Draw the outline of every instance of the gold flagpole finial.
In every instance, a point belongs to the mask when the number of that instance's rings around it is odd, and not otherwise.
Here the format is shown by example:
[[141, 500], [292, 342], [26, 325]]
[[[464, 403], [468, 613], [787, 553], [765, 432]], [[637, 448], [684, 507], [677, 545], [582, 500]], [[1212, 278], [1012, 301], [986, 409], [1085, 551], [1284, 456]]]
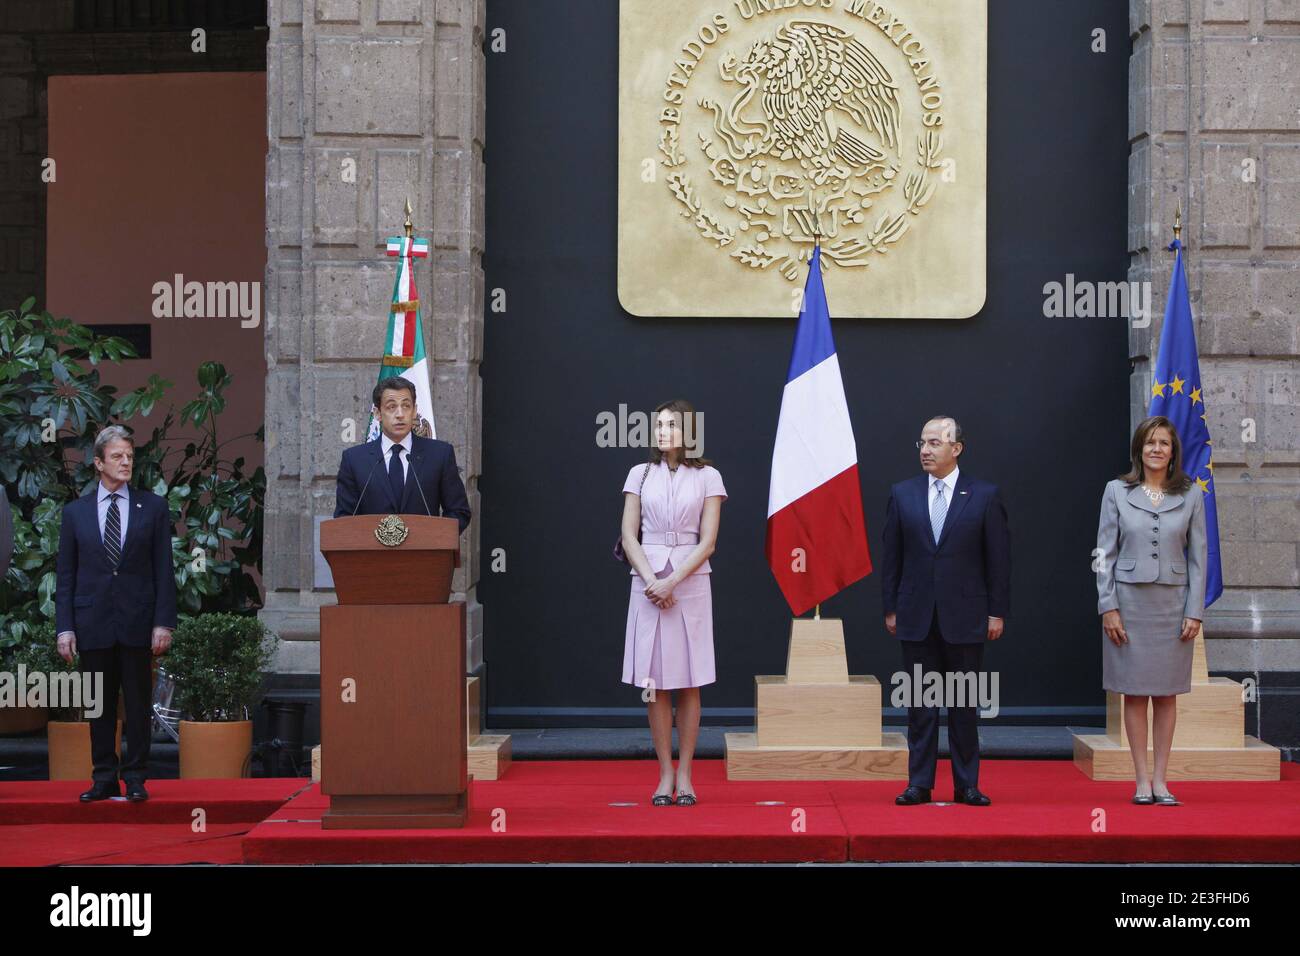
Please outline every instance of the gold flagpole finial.
[[1181, 200], [1179, 200], [1176, 208], [1176, 212], [1173, 229], [1174, 233], [1174, 237], [1176, 241], [1180, 241], [1180, 236], [1182, 227], [1181, 218]]
[[405, 234], [407, 238], [413, 238], [413, 223], [411, 219], [412, 207], [408, 197], [405, 204], [405, 219], [404, 224]]

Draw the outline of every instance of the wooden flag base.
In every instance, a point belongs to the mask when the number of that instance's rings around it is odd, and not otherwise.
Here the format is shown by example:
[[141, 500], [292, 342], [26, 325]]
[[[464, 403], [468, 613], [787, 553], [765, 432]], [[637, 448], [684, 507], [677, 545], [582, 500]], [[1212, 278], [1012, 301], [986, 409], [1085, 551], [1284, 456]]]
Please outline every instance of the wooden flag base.
[[725, 734], [727, 779], [776, 780], [888, 779], [907, 780], [908, 750], [904, 733], [882, 733], [881, 712], [882, 690], [874, 675], [848, 675], [842, 623], [839, 619], [793, 619], [786, 676], [756, 676], [756, 732]]
[[[1280, 780], [1280, 750], [1243, 732], [1245, 699], [1241, 683], [1225, 678], [1208, 676], [1203, 627], [1195, 639], [1191, 693], [1177, 696], [1177, 718], [1167, 774], [1169, 780]], [[1073, 735], [1073, 756], [1075, 765], [1093, 780], [1134, 780], [1135, 776], [1123, 714], [1123, 695], [1107, 691], [1107, 729], [1104, 735]], [[1148, 770], [1154, 770], [1152, 712], [1147, 708]]]
[[467, 682], [468, 772], [475, 780], [496, 780], [506, 773], [511, 763], [511, 739], [509, 735], [487, 735], [479, 733], [481, 704], [481, 680], [477, 677], [468, 677]]

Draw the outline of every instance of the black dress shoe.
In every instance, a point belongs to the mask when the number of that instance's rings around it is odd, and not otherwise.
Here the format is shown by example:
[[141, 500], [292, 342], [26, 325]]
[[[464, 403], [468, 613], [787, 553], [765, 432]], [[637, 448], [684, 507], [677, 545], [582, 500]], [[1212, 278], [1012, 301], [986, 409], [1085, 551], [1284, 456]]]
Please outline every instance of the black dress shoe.
[[991, 804], [990, 798], [985, 795], [976, 787], [969, 787], [962, 790], [954, 792], [953, 803], [961, 803], [973, 806], [987, 806]]
[[80, 794], [80, 802], [90, 802], [103, 800], [121, 796], [121, 791], [118, 782], [95, 782], [90, 789]]
[[931, 793], [930, 789], [913, 786], [908, 786], [901, 794], [897, 796], [895, 801], [897, 805], [916, 805], [929, 803], [931, 799]]
[[126, 784], [126, 793], [128, 801], [133, 802], [140, 802], [148, 799], [148, 794], [144, 786], [142, 781], [128, 781]]

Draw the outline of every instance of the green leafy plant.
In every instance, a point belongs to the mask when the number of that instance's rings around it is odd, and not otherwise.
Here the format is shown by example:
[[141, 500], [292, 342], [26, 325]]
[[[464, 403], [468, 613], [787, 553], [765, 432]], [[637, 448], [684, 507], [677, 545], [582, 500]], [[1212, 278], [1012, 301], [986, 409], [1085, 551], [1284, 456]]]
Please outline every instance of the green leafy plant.
[[[70, 320], [35, 311], [30, 298], [17, 309], [0, 312], [0, 478], [8, 491], [14, 516], [15, 550], [9, 573], [0, 582], [0, 659], [54, 617], [55, 573], [62, 505], [88, 491], [97, 478], [92, 463], [94, 437], [104, 427], [150, 416], [173, 384], [152, 374], [146, 384], [122, 395], [101, 380], [99, 363], [136, 357], [132, 347], [123, 339], [100, 336]], [[206, 361], [197, 368], [198, 395], [177, 412], [171, 407], [145, 441], [137, 429], [134, 486], [147, 488], [166, 498], [175, 524], [172, 542], [179, 608], [190, 613], [256, 608], [261, 600], [252, 570], [261, 571], [265, 476], [261, 467], [249, 472], [243, 458], [227, 461], [222, 450], [234, 440], [218, 441], [217, 418], [226, 406], [225, 391], [232, 379], [220, 363]], [[197, 441], [172, 435], [181, 426], [195, 430]]]
[[[49, 678], [56, 674], [79, 673], [78, 663], [68, 663], [58, 654], [53, 623], [46, 623], [37, 626], [26, 640], [14, 648], [10, 658], [10, 669], [15, 672], [20, 665], [24, 667], [26, 674], [43, 673]], [[62, 721], [84, 721], [82, 710], [78, 708], [50, 708], [49, 715], [51, 720]]]
[[227, 613], [211, 613], [182, 618], [174, 634], [171, 647], [162, 665], [175, 682], [174, 704], [187, 719], [198, 721], [234, 721], [248, 719], [247, 709], [251, 706], [261, 683], [263, 673], [274, 656], [279, 641], [256, 616]]

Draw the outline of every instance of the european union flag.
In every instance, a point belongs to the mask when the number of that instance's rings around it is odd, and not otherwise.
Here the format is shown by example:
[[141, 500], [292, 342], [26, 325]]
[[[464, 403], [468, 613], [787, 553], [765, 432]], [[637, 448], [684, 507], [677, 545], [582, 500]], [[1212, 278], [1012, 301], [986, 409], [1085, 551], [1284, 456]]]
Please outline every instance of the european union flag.
[[1211, 445], [1206, 418], [1192, 316], [1181, 255], [1182, 243], [1177, 238], [1168, 248], [1177, 252], [1154, 374], [1149, 416], [1163, 415], [1173, 422], [1182, 446], [1183, 469], [1204, 491], [1207, 543], [1206, 607], [1212, 604], [1223, 592]]

